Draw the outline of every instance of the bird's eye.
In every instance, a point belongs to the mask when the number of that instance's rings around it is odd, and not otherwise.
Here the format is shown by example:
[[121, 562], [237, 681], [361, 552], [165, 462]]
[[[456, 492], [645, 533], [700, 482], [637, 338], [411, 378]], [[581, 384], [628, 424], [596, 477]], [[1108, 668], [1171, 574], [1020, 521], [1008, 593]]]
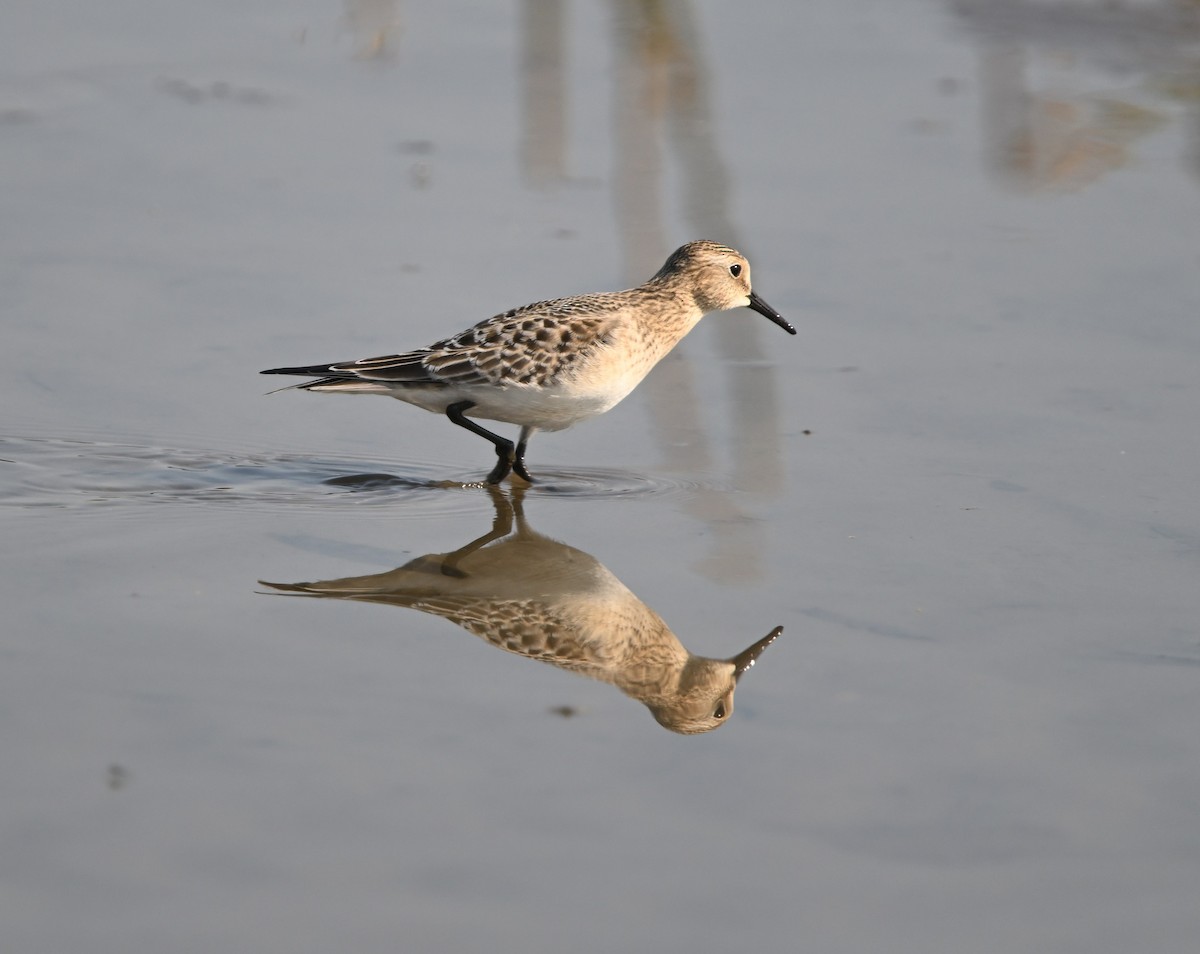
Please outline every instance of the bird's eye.
[[713, 714], [714, 718], [719, 720], [725, 718], [726, 714], [726, 710], [724, 702], [722, 700], [716, 707]]
[[729, 270], [733, 277], [739, 277], [742, 269], [740, 264], [734, 264], [730, 265]]

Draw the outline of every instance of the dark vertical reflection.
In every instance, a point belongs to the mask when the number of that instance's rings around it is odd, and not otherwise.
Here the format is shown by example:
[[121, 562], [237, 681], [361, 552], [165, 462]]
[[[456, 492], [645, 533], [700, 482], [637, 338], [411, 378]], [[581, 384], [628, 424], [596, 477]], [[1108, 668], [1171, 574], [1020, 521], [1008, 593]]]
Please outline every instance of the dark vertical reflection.
[[[733, 245], [749, 256], [753, 265], [753, 248], [745, 248], [730, 215], [730, 176], [716, 143], [714, 132], [719, 126], [714, 115], [708, 72], [699, 58], [700, 42], [690, 3], [675, 3], [675, 21], [681, 49], [693, 52], [682, 59], [680, 68], [672, 72], [666, 130], [675, 155], [679, 158], [686, 219], [693, 233], [729, 236]], [[766, 361], [760, 329], [737, 322], [715, 322], [715, 333], [729, 378], [728, 389], [731, 418], [731, 461], [736, 468], [739, 485], [753, 491], [774, 494], [782, 487], [783, 477], [775, 367]]]
[[524, 0], [521, 10], [521, 77], [522, 81], [521, 112], [522, 121], [521, 164], [527, 178], [532, 184], [540, 185], [565, 179], [567, 174], [567, 107], [565, 66], [566, 10], [563, 0]]
[[984, 154], [988, 171], [999, 179], [1014, 180], [1014, 170], [1026, 165], [1019, 155], [1026, 149], [1020, 144], [1026, 140], [1025, 128], [1031, 100], [1024, 86], [1023, 77], [1026, 61], [1025, 52], [1017, 45], [991, 45], [979, 52], [980, 108], [984, 139]]
[[[663, 117], [671, 109], [672, 72], [688, 68], [680, 61], [687, 53], [678, 46], [665, 3], [645, 0], [613, 0], [614, 66], [613, 132], [614, 154], [614, 198], [619, 243], [624, 253], [626, 285], [638, 284], [655, 271], [674, 245], [666, 235], [663, 224]], [[712, 469], [708, 430], [698, 413], [700, 407], [691, 363], [684, 344], [666, 357], [640, 387], [646, 394], [655, 440], [672, 472], [699, 473]], [[710, 238], [736, 245], [729, 237], [704, 233], [685, 238]]]
[[667, 108], [670, 73], [678, 56], [661, 3], [642, 0], [613, 0], [614, 60], [613, 140], [615, 157], [614, 180], [614, 202], [620, 242], [625, 264], [625, 283], [630, 286], [638, 284], [657, 268], [675, 244], [664, 233], [662, 221], [662, 174], [663, 164], [662, 117]]
[[[709, 75], [691, 5], [680, 0], [613, 0], [615, 196], [616, 218], [625, 255], [627, 284], [639, 283], [653, 271], [677, 242], [666, 235], [666, 182], [676, 180], [688, 238], [710, 238], [737, 246], [754, 262], [753, 250], [743, 246], [730, 213], [730, 177], [717, 143]], [[782, 485], [783, 475], [775, 366], [766, 360], [757, 326], [722, 316], [709, 319], [721, 358], [729, 439], [719, 452], [711, 444], [718, 423], [701, 419], [698, 387], [716, 387], [717, 381], [697, 382], [686, 342], [665, 359], [643, 384], [657, 442], [668, 468], [676, 473], [727, 472], [740, 487], [760, 493], [776, 493]], [[700, 564], [704, 572], [726, 579], [734, 566], [748, 579], [760, 576], [758, 529], [726, 496], [699, 493], [690, 508], [713, 527], [717, 550]], [[755, 285], [769, 298], [769, 274], [754, 272]]]

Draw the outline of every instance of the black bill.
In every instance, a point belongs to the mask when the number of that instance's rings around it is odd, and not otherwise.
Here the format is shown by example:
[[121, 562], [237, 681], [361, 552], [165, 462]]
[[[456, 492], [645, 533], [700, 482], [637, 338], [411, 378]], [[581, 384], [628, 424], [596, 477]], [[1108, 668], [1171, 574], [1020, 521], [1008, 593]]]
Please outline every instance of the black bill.
[[762, 299], [757, 293], [751, 291], [749, 295], [749, 308], [763, 315], [792, 335], [798, 334], [796, 329], [779, 313]]
[[735, 666], [735, 680], [737, 680], [752, 667], [757, 659], [767, 647], [779, 637], [783, 631], [782, 626], [776, 626], [771, 632], [731, 659]]

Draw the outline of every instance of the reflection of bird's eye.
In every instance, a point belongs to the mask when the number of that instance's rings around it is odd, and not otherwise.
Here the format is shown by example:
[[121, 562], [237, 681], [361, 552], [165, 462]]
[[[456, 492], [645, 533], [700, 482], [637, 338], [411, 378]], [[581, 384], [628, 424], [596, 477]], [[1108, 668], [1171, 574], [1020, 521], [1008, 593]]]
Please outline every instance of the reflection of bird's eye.
[[726, 711], [724, 703], [722, 700], [717, 706], [713, 714], [715, 719], [725, 719]]
[[740, 264], [732, 264], [729, 269], [731, 274], [735, 278], [739, 276], [741, 272], [741, 268]]

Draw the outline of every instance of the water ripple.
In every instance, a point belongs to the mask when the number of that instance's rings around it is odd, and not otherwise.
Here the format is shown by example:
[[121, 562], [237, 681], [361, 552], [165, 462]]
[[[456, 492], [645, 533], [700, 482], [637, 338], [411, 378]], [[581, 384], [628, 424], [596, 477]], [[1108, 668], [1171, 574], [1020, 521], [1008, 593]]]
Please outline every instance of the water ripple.
[[[108, 507], [163, 503], [277, 508], [300, 504], [312, 506], [380, 506], [417, 498], [443, 512], [470, 510], [476, 492], [486, 486], [471, 475], [456, 480], [451, 466], [437, 462], [345, 457], [334, 459], [284, 454], [193, 450], [87, 440], [0, 437], [0, 506], [26, 509]], [[700, 487], [696, 483], [639, 475], [617, 470], [579, 470], [537, 473], [538, 481], [528, 493], [562, 497], [601, 498], [687, 493]]]

